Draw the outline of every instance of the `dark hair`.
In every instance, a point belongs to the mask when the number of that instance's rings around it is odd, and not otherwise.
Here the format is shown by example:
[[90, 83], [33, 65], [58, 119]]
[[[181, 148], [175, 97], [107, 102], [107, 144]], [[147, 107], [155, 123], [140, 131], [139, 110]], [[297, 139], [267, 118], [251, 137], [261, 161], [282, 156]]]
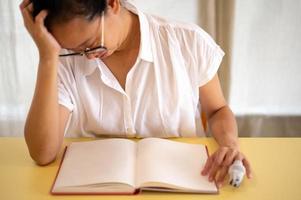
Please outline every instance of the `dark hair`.
[[49, 27], [53, 22], [58, 23], [67, 22], [75, 17], [81, 16], [85, 17], [89, 21], [93, 20], [95, 16], [100, 16], [102, 12], [106, 10], [107, 4], [107, 0], [32, 0], [33, 4], [33, 15], [34, 17], [39, 14], [40, 11], [44, 9], [48, 11], [48, 15], [45, 20], [46, 27]]

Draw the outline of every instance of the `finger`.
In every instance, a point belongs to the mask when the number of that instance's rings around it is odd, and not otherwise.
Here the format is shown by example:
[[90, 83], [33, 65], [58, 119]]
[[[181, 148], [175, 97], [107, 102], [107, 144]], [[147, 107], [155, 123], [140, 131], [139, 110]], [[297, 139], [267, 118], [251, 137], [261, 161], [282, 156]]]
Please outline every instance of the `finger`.
[[238, 160], [243, 161], [244, 157], [243, 154], [239, 153], [237, 155], [236, 153], [235, 160]]
[[231, 149], [233, 150], [229, 150], [226, 155], [226, 156], [222, 165], [225, 166], [229, 166], [233, 163], [234, 159], [236, 156], [238, 152], [238, 151]]
[[33, 12], [33, 3], [31, 3], [25, 8], [31, 13]]
[[23, 1], [19, 6], [19, 7], [21, 10], [28, 6], [31, 2], [30, 0], [23, 0]]
[[219, 169], [220, 169], [220, 165], [216, 164], [213, 164], [213, 165], [210, 170], [209, 173], [209, 181], [211, 181], [215, 180], [216, 175]]
[[44, 10], [40, 11], [40, 12], [35, 18], [35, 22], [41, 25], [45, 24], [44, 23], [44, 21], [48, 14], [48, 11], [47, 10]]
[[33, 21], [33, 17], [32, 14], [33, 6], [31, 2], [29, 5], [22, 10], [23, 18], [25, 16], [27, 20]]
[[221, 165], [224, 160], [225, 156], [227, 152], [227, 149], [225, 148], [221, 148], [216, 155], [214, 160], [213, 163], [213, 164], [209, 173], [209, 181], [212, 181], [215, 177], [218, 170], [221, 166]]
[[33, 23], [33, 18], [31, 14], [28, 10], [29, 9], [24, 8], [26, 9], [24, 9], [21, 11], [23, 18], [25, 26], [32, 25]]
[[245, 157], [242, 161], [244, 166], [245, 166], [246, 170], [247, 177], [250, 179], [251, 177], [252, 179], [252, 173], [251, 166], [249, 162]]
[[203, 169], [201, 173], [203, 174], [201, 175], [205, 175], [204, 176], [208, 174], [209, 170], [210, 169], [214, 159], [214, 153], [212, 156], [208, 157], [207, 161], [206, 162], [205, 167]]
[[227, 166], [223, 166], [220, 171], [219, 175], [218, 176], [217, 183], [219, 187], [221, 187], [227, 174], [228, 170], [229, 167]]

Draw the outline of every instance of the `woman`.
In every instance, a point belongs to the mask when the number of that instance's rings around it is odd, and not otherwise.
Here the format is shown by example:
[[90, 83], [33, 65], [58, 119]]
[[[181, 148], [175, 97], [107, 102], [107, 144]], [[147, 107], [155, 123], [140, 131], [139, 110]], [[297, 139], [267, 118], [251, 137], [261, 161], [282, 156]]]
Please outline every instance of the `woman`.
[[209, 175], [210, 182], [216, 179], [219, 185], [223, 183], [229, 167], [236, 160], [242, 160], [247, 172], [247, 177], [251, 177], [250, 164], [239, 149], [237, 127], [235, 119], [223, 96], [218, 77], [216, 73], [224, 54], [217, 44], [200, 28], [195, 25], [169, 21], [161, 18], [143, 13], [128, 1], [108, 0], [35, 0], [33, 4], [28, 0], [24, 0], [20, 7], [26, 28], [31, 35], [39, 50], [39, 62], [36, 87], [30, 110], [27, 117], [25, 128], [25, 138], [32, 158], [40, 165], [45, 165], [54, 160], [62, 144], [65, 130], [70, 134], [81, 136], [90, 136], [108, 135], [118, 137], [179, 137], [202, 136], [204, 132], [200, 122], [200, 110], [206, 113], [211, 131], [219, 146], [218, 150], [210, 156], [202, 172], [203, 175]]

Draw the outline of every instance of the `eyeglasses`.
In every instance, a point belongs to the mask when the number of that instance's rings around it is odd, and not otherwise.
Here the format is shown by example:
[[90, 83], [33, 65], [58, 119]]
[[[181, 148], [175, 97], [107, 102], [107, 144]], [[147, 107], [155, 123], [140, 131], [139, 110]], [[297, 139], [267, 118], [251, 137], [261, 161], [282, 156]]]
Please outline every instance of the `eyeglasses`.
[[80, 52], [71, 53], [67, 54], [63, 54], [59, 55], [59, 57], [74, 56], [82, 56], [86, 55], [86, 56], [97, 53], [104, 53], [108, 50], [107, 49], [104, 45], [104, 12], [103, 10], [101, 17], [101, 44], [99, 46], [91, 48], [87, 48], [84, 50]]

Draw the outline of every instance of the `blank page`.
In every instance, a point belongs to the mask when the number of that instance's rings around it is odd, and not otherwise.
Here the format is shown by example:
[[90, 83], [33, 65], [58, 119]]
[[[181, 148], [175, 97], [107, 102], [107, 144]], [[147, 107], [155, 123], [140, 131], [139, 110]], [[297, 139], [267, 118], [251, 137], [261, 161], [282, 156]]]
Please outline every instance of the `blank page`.
[[54, 187], [80, 186], [103, 183], [108, 183], [117, 182], [129, 184], [134, 186], [134, 174], [136, 163], [135, 161], [136, 157], [136, 143], [130, 140], [122, 139], [104, 139], [106, 140], [101, 140], [85, 142], [78, 142], [72, 143], [68, 147], [60, 170]]
[[207, 155], [206, 146], [199, 144], [191, 144], [176, 142], [168, 140], [155, 138], [147, 138], [138, 142], [137, 175], [136, 184], [145, 187], [155, 186], [162, 187], [170, 187], [174, 186], [174, 188], [199, 191], [216, 192], [218, 191], [214, 183], [209, 182], [207, 176], [205, 177], [201, 175], [201, 170], [204, 166], [208, 156]]

